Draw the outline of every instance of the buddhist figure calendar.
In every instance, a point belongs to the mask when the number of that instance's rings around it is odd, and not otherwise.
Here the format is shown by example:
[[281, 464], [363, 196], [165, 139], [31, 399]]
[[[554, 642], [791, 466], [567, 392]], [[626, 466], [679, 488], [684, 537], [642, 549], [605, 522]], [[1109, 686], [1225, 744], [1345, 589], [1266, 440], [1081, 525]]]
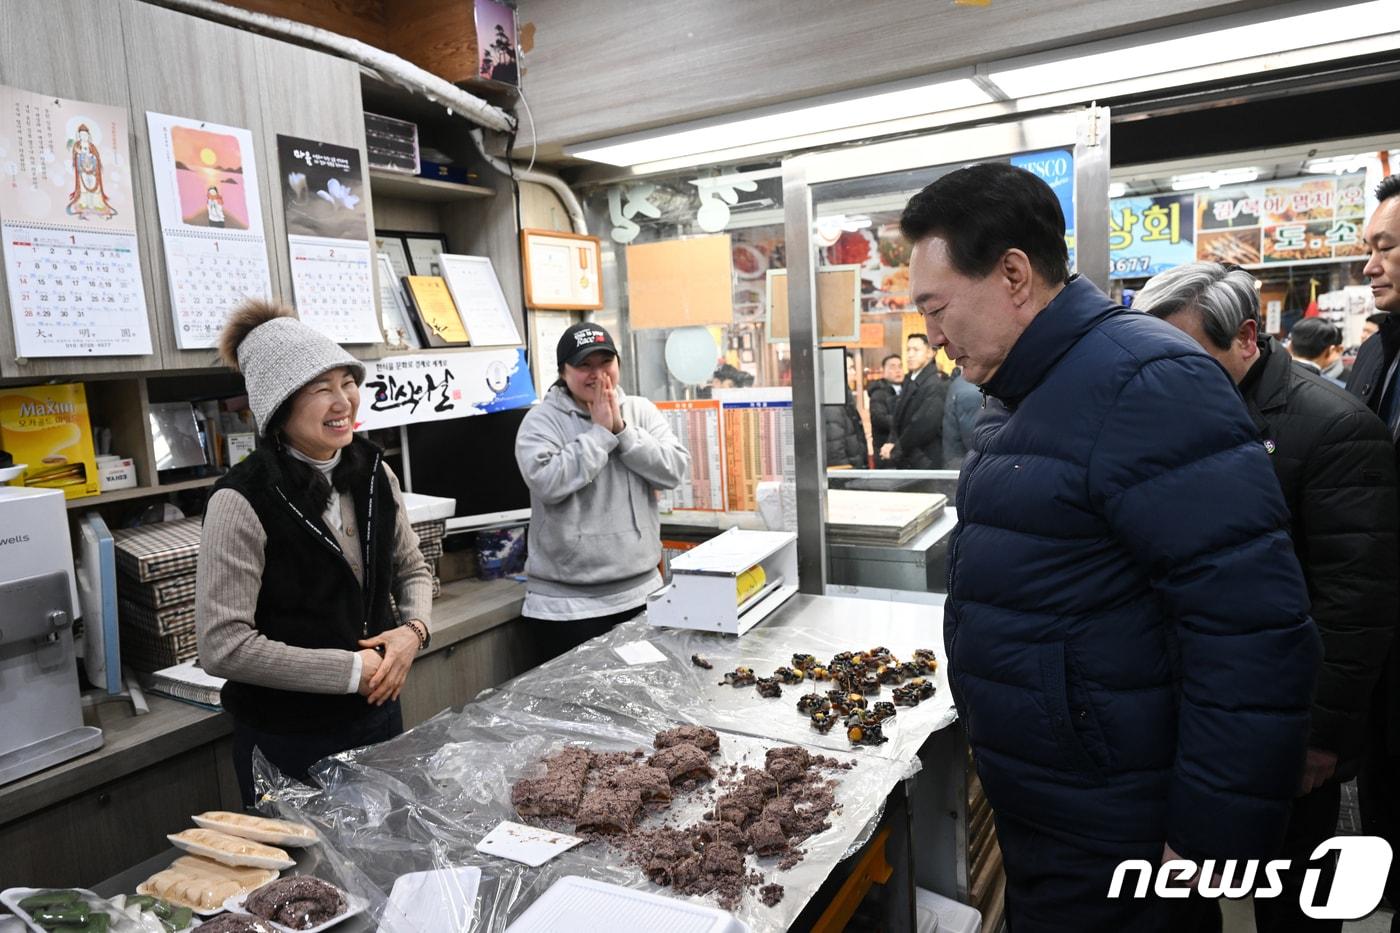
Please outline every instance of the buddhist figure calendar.
[[6, 280], [19, 358], [150, 354], [152, 345], [138, 248], [126, 111], [121, 108], [57, 98], [0, 85], [0, 227]]

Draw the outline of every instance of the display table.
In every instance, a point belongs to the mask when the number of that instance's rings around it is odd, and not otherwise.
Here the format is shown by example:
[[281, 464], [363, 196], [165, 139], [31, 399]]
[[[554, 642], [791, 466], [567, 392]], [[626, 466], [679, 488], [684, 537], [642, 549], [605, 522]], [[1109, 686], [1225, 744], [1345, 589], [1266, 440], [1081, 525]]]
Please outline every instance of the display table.
[[[883, 645], [904, 659], [923, 646], [942, 654], [940, 609], [923, 605], [798, 595], [742, 638], [650, 627], [642, 616], [493, 690], [458, 713], [444, 713], [389, 742], [326, 759], [313, 771], [321, 789], [310, 789], [269, 774], [271, 797], [266, 802], [275, 815], [310, 822], [323, 835], [312, 871], [369, 900], [377, 917], [396, 878], [406, 873], [473, 864], [483, 871], [476, 908], [492, 930], [503, 928], [559, 877], [578, 875], [654, 891], [641, 872], [602, 842], [580, 846], [537, 868], [478, 854], [474, 844], [502, 820], [516, 819], [509, 788], [546, 754], [575, 742], [603, 752], [649, 747], [654, 732], [684, 722], [708, 725], [720, 734], [719, 770], [730, 764], [762, 766], [766, 748], [793, 743], [855, 767], [835, 773], [840, 808], [829, 816], [830, 828], [801, 843], [806, 856], [795, 867], [780, 869], [773, 858], [760, 860], [756, 869], [787, 889], [783, 900], [770, 909], [748, 893], [734, 912], [754, 931], [785, 930], [795, 923], [817, 894], [832, 885], [882, 827], [891, 829], [892, 862], [902, 862], [903, 892], [912, 898], [907, 784], [920, 770], [919, 750], [956, 719], [940, 666], [936, 696], [917, 707], [900, 709], [884, 745], [852, 748], [841, 731], [817, 734], [794, 709], [799, 687], [774, 700], [759, 699], [754, 690], [717, 686], [722, 671], [742, 663], [764, 674], [790, 662], [794, 650], [822, 657]], [[663, 660], [626, 664], [614, 649], [640, 640], [659, 650]], [[935, 848], [957, 835], [951, 828], [918, 832], [919, 847]], [[707, 811], [703, 799], [674, 805], [671, 816], [690, 822]], [[689, 660], [697, 652], [711, 659], [714, 670], [702, 670]], [[890, 922], [889, 929], [908, 928], [912, 908]], [[960, 773], [966, 747], [947, 756]]]
[[[92, 753], [0, 787], [0, 877], [7, 884], [46, 886], [84, 885], [116, 873], [132, 863], [169, 848], [165, 835], [189, 826], [189, 814], [211, 809], [239, 809], [240, 800], [231, 760], [231, 722], [225, 714], [148, 693], [149, 714], [137, 716], [126, 699], [105, 698], [84, 710], [86, 723], [104, 729], [104, 746]], [[482, 690], [540, 662], [538, 650], [519, 627], [525, 587], [519, 581], [470, 579], [447, 583], [433, 606], [434, 636], [430, 649], [418, 658], [401, 697], [407, 726], [428, 718], [447, 708], [459, 707]]]

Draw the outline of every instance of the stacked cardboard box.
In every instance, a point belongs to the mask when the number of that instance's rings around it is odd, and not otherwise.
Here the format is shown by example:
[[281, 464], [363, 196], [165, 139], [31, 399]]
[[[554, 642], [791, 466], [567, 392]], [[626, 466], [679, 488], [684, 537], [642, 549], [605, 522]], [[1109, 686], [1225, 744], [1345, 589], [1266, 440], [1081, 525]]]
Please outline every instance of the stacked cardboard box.
[[438, 574], [438, 564], [443, 552], [443, 544], [446, 523], [441, 519], [412, 524], [412, 528], [419, 538], [419, 548], [433, 573], [433, 595], [435, 599], [441, 594], [441, 584]]
[[153, 672], [197, 657], [195, 630], [195, 577], [202, 519], [192, 518], [114, 531], [118, 573], [119, 614], [122, 658], [133, 670]]

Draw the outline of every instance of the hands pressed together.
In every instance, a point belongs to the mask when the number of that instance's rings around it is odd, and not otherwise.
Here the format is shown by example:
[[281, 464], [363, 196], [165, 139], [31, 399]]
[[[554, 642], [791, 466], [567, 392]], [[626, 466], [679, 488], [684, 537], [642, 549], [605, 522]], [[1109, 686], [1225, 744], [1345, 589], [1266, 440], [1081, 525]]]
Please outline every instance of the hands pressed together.
[[376, 706], [398, 698], [411, 666], [420, 648], [419, 638], [412, 627], [403, 625], [385, 631], [379, 635], [359, 641], [362, 666], [359, 694], [366, 697], [371, 704]]
[[592, 421], [616, 435], [621, 433], [625, 427], [616, 390], [615, 384], [606, 373], [600, 374], [593, 400], [589, 404], [589, 410]]

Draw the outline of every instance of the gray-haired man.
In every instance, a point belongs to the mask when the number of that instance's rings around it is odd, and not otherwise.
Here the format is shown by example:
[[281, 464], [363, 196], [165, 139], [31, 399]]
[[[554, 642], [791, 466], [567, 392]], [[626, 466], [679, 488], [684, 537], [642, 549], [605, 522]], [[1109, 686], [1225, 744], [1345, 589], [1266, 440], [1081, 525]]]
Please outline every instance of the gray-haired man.
[[1340, 928], [1340, 922], [1309, 921], [1298, 909], [1303, 869], [1316, 845], [1335, 834], [1342, 781], [1353, 776], [1359, 763], [1371, 695], [1392, 636], [1400, 595], [1397, 589], [1397, 481], [1394, 453], [1384, 424], [1362, 403], [1294, 361], [1273, 338], [1260, 335], [1256, 281], [1247, 272], [1215, 263], [1194, 263], [1155, 276], [1134, 299], [1134, 308], [1164, 319], [1192, 337], [1218, 361], [1235, 382], [1264, 441], [1291, 514], [1291, 536], [1304, 573], [1324, 651], [1311, 718], [1306, 765], [1281, 854], [1300, 869], [1284, 874], [1285, 892], [1274, 899], [1254, 899], [1257, 928], [1262, 932]]

